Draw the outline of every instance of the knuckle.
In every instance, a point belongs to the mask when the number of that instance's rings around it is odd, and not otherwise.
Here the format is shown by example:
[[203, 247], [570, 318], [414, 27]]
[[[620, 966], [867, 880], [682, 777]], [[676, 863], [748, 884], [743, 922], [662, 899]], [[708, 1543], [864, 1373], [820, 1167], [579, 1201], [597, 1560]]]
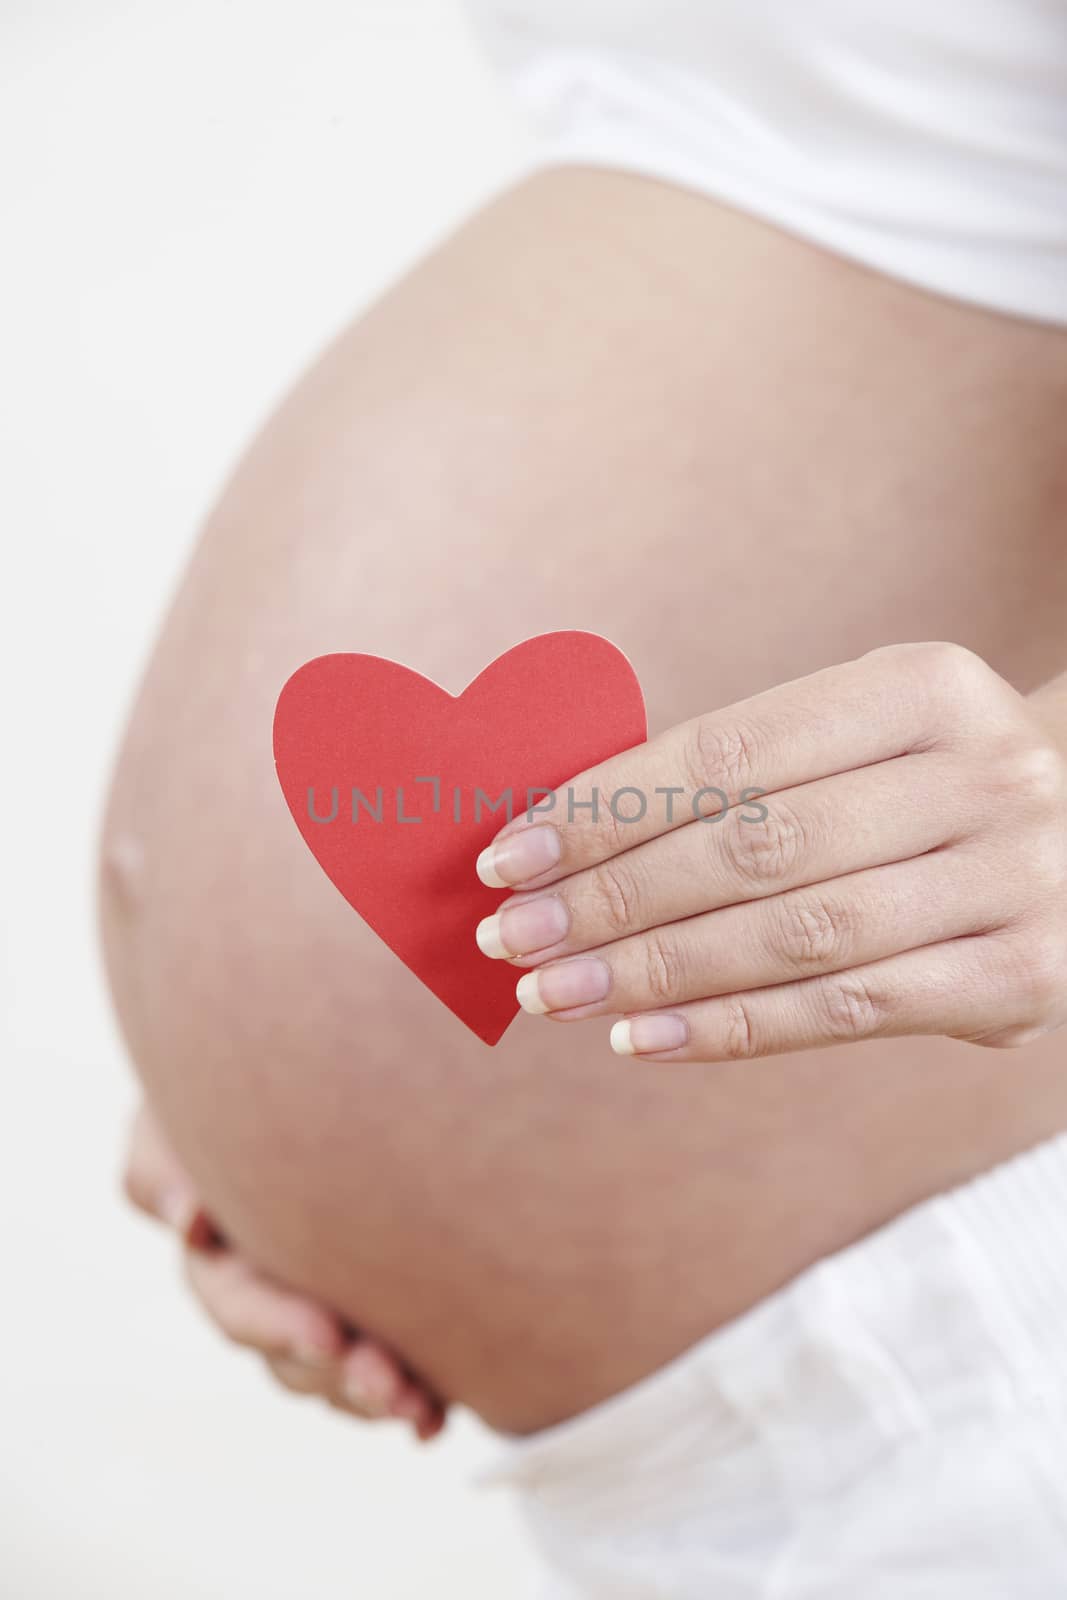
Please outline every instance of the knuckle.
[[828, 980], [820, 986], [820, 1003], [828, 1036], [836, 1042], [857, 1042], [876, 1036], [884, 1026], [888, 1016], [886, 1004], [875, 992], [871, 984], [855, 972]]
[[1045, 899], [1050, 903], [1061, 904], [1064, 889], [1067, 884], [1067, 833], [1058, 825], [1048, 829], [1040, 828], [1024, 843], [1019, 843], [1020, 885], [1031, 908]]
[[641, 926], [640, 917], [641, 897], [631, 868], [610, 860], [594, 870], [590, 877], [586, 892], [591, 903], [585, 910], [590, 911], [597, 930], [604, 929], [609, 940], [617, 939]]
[[804, 853], [806, 842], [802, 825], [793, 811], [779, 804], [767, 805], [765, 817], [758, 821], [740, 821], [731, 816], [726, 822], [727, 831], [724, 842], [730, 865], [742, 884], [759, 888], [781, 883], [791, 877], [796, 870]]
[[583, 816], [579, 812], [572, 793], [568, 792], [568, 799], [552, 819], [561, 839], [563, 862], [571, 864], [568, 870], [573, 871], [592, 860], [610, 856], [629, 848], [634, 843], [632, 826], [621, 820], [611, 806], [612, 794], [599, 790], [594, 797], [595, 811]]
[[1041, 838], [1038, 849], [1038, 858], [1035, 868], [1036, 876], [1044, 889], [1055, 889], [1062, 890], [1067, 881], [1067, 833], [1058, 827], [1051, 837]]
[[980, 1037], [973, 1042], [986, 1048], [999, 1049], [1017, 1049], [1034, 1042], [1048, 1034], [1052, 1030], [1046, 1025], [1038, 1025], [1032, 1026], [1020, 1025], [1003, 1029], [993, 1034]]
[[738, 1061], [752, 1059], [757, 1053], [757, 1043], [753, 1017], [748, 1005], [743, 997], [735, 996], [723, 1001], [723, 1023], [722, 1054], [724, 1059]]
[[898, 689], [904, 689], [916, 715], [926, 724], [921, 737], [916, 733], [913, 749], [933, 748], [949, 735], [964, 729], [988, 731], [989, 714], [994, 705], [1003, 706], [1008, 687], [982, 658], [966, 647], [950, 641], [938, 640], [885, 646], [868, 653], [863, 659], [874, 659]]
[[802, 972], [815, 968], [832, 967], [846, 960], [849, 952], [849, 920], [841, 907], [834, 907], [814, 896], [807, 895], [802, 898], [788, 897], [782, 901], [778, 914], [779, 926], [776, 936], [777, 952], [789, 966]]
[[989, 679], [991, 670], [981, 657], [968, 648], [951, 641], [929, 641], [916, 646], [915, 666], [924, 682], [936, 689], [953, 691], [970, 688]]
[[[610, 802], [611, 797], [601, 796], [598, 804], [596, 824], [596, 845], [601, 853], [613, 855], [629, 848], [633, 841], [627, 834], [633, 829], [617, 815]], [[568, 829], [579, 825], [568, 823]]]
[[706, 785], [721, 788], [732, 796], [753, 782], [753, 775], [757, 762], [757, 741], [750, 727], [739, 720], [726, 724], [710, 713], [695, 719], [692, 729], [690, 749], [688, 759], [690, 784], [696, 789]]
[[667, 1003], [679, 999], [683, 992], [684, 964], [679, 946], [674, 938], [660, 932], [647, 936], [644, 943], [645, 980], [649, 994], [658, 1002]]
[[1067, 1006], [1067, 934], [1043, 926], [1033, 930], [1017, 930], [1005, 940], [992, 940], [993, 958], [987, 968], [987, 982], [1002, 1008], [1012, 1016], [1012, 1026], [1046, 1025], [1052, 1018], [1062, 1017]]
[[1027, 1018], [1043, 1021], [1062, 1005], [1067, 984], [1067, 953], [1063, 948], [1063, 940], [1047, 935], [1034, 940], [1027, 953], [1026, 972], [1023, 987]]
[[1065, 767], [1063, 759], [1050, 745], [1035, 740], [1018, 744], [998, 761], [997, 778], [1013, 799], [1039, 803], [1042, 809], [1062, 799], [1065, 785]]

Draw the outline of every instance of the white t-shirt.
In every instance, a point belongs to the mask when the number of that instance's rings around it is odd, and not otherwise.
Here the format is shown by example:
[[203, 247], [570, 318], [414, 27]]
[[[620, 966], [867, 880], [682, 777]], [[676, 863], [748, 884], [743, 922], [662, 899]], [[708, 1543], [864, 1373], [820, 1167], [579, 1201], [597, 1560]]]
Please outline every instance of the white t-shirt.
[[1031, 318], [1067, 324], [1067, 0], [467, 0], [488, 50], [544, 133], [548, 160], [624, 168], [698, 189], [846, 256], [938, 293]]

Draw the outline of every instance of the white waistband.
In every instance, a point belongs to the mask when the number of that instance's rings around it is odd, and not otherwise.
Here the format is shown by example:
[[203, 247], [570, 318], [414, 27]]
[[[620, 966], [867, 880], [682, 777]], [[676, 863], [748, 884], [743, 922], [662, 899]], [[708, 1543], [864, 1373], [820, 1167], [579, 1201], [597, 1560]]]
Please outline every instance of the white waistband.
[[777, 1293], [632, 1388], [565, 1423], [528, 1438], [503, 1444], [479, 1481], [518, 1488], [587, 1535], [601, 1513], [616, 1529], [628, 1510], [647, 1517], [651, 1501], [669, 1502], [673, 1521], [702, 1513], [710, 1495], [726, 1514], [757, 1515], [770, 1496], [828, 1493], [896, 1443], [975, 1417], [1028, 1405], [1063, 1404], [1067, 1394], [1067, 1135], [1062, 1135], [946, 1194], [924, 1201], [867, 1238], [817, 1264]]

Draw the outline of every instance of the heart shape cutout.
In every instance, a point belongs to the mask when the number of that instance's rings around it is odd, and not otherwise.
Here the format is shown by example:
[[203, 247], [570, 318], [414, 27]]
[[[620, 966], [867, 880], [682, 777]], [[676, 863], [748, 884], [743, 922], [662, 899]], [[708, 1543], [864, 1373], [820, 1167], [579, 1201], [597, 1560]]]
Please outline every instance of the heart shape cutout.
[[529, 638], [498, 657], [457, 697], [400, 663], [367, 654], [330, 654], [307, 662], [288, 679], [279, 696], [274, 719], [274, 755], [281, 788], [300, 833], [326, 875], [370, 927], [438, 998], [488, 1045], [496, 1044], [518, 1012], [515, 969], [486, 957], [475, 944], [475, 925], [498, 907], [510, 891], [484, 887], [475, 875], [475, 858], [506, 821], [506, 795], [516, 815], [583, 770], [645, 740], [646, 718], [641, 688], [629, 661], [609, 640], [585, 631], [562, 631]]

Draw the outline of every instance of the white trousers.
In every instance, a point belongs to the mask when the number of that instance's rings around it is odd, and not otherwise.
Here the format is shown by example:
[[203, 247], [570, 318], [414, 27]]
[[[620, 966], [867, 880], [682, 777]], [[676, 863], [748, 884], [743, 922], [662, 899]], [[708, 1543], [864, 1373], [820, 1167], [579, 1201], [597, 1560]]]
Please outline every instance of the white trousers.
[[503, 1447], [481, 1481], [513, 1488], [545, 1570], [536, 1594], [558, 1600], [1067, 1600], [1067, 1134], [903, 1215], [861, 1242], [820, 1262], [777, 1293], [638, 1385], [558, 1427]]

